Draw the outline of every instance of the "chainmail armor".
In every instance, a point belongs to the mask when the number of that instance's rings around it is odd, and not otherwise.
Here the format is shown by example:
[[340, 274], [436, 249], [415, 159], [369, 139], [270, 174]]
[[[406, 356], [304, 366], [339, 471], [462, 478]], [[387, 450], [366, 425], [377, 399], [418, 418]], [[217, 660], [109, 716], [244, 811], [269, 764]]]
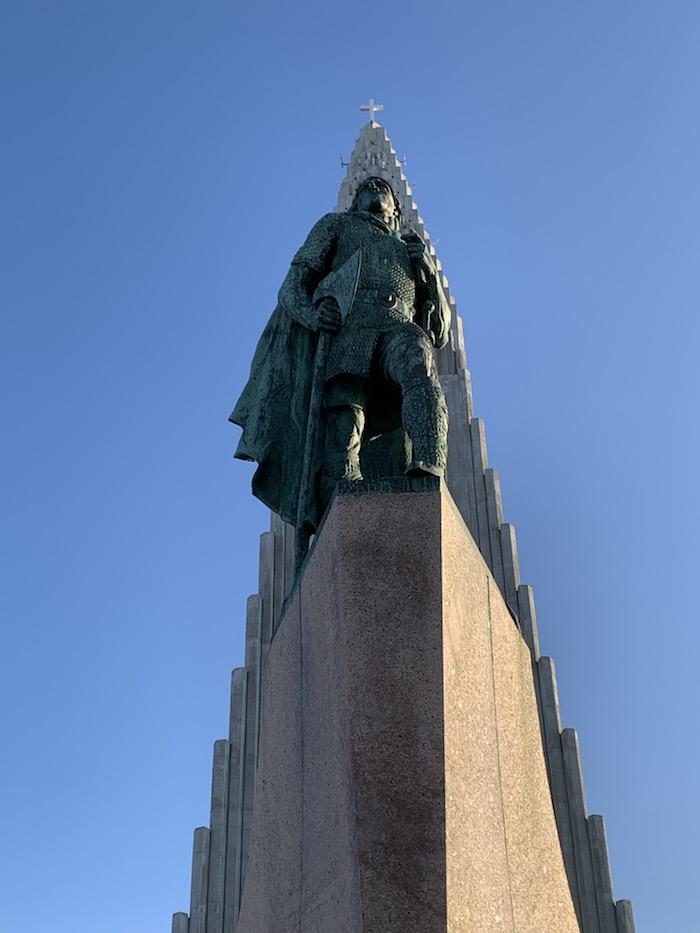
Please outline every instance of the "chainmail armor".
[[404, 391], [402, 405], [402, 422], [413, 444], [413, 462], [425, 464], [438, 468], [444, 472], [447, 461], [447, 442], [448, 416], [446, 403], [439, 381], [435, 378], [428, 377], [416, 383], [410, 388]]
[[379, 219], [362, 212], [325, 215], [314, 227], [293, 260], [293, 264], [304, 264], [317, 271], [326, 274], [339, 268], [359, 249], [361, 253], [361, 268], [356, 301], [342, 328], [334, 337], [327, 363], [327, 379], [344, 374], [364, 376], [369, 374], [376, 345], [381, 334], [398, 322], [412, 321], [415, 314], [416, 289], [413, 269], [406, 244]]

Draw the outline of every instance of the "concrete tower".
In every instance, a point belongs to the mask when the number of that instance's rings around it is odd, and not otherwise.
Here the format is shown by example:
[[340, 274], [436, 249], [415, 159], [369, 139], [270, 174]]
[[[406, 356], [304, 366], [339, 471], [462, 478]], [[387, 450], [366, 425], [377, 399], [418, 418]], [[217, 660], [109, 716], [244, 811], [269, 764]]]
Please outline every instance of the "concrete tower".
[[[603, 817], [587, 814], [577, 733], [561, 725], [554, 662], [540, 654], [533, 589], [521, 582], [515, 528], [504, 521], [498, 473], [489, 466], [484, 424], [474, 413], [461, 319], [439, 260], [435, 257], [453, 313], [450, 341], [436, 356], [450, 417], [447, 484], [366, 486], [364, 499], [341, 488], [294, 592], [294, 532], [275, 515], [260, 542], [259, 592], [247, 599], [245, 667], [232, 671], [229, 736], [215, 742], [210, 825], [195, 830], [190, 910], [173, 915], [172, 933], [263, 933], [380, 931], [472, 933], [506, 930], [521, 933], [634, 933], [631, 902], [614, 900]], [[376, 672], [378, 652], [367, 655], [367, 633], [380, 612], [392, 616], [392, 586], [409, 592], [414, 574], [397, 575], [389, 585], [377, 560], [411, 562], [390, 547], [418, 516], [430, 539], [440, 584], [415, 619], [404, 611], [398, 655], [405, 655], [405, 670]], [[371, 174], [387, 178], [401, 202], [406, 229], [416, 230], [436, 254], [400, 162], [371, 102], [370, 121], [362, 128], [340, 189], [336, 211], [348, 209], [359, 181]], [[411, 695], [401, 697], [402, 708], [418, 709], [410, 744], [402, 746], [401, 723], [384, 722], [381, 742], [364, 720], [363, 702], [383, 706], [380, 685], [393, 676]], [[351, 545], [360, 523], [366, 536], [370, 500], [373, 513], [372, 564], [364, 565]], [[414, 799], [425, 774], [431, 774], [430, 807]], [[330, 588], [323, 581], [338, 561], [347, 573]], [[369, 607], [351, 604], [356, 587], [367, 588]], [[392, 818], [377, 801], [399, 793]], [[408, 763], [384, 780], [402, 755], [413, 749]], [[388, 848], [379, 868], [374, 864], [383, 839]], [[422, 735], [434, 743], [421, 761]], [[354, 684], [342, 682], [349, 669], [358, 673]], [[310, 889], [312, 881], [326, 893], [326, 902]], [[320, 659], [308, 646], [309, 639], [324, 652]], [[332, 866], [332, 878], [324, 876], [323, 860]], [[315, 690], [322, 699], [308, 707]], [[334, 626], [344, 634], [333, 641]]]

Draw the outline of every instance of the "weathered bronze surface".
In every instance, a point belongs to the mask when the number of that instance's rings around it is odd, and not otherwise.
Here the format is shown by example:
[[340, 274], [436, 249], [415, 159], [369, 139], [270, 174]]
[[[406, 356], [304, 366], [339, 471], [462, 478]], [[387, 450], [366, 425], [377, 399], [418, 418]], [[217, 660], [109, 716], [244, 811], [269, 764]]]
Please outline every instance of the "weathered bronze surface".
[[402, 212], [388, 181], [370, 177], [360, 184], [350, 211], [325, 215], [317, 222], [295, 256], [279, 293], [279, 302], [262, 335], [253, 360], [250, 377], [230, 418], [244, 429], [235, 457], [259, 463], [253, 479], [253, 493], [285, 520], [309, 532], [315, 529], [338, 481], [412, 474], [444, 475], [447, 453], [447, 408], [434, 366], [433, 347], [442, 347], [448, 339], [450, 309], [429, 250], [417, 234], [400, 235]]

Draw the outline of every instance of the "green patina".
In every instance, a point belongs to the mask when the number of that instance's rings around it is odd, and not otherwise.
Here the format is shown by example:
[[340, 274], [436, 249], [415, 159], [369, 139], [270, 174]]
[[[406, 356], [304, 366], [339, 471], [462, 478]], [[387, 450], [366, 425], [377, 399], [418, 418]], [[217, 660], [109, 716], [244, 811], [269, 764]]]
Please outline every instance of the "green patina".
[[327, 214], [318, 221], [295, 256], [279, 293], [279, 302], [260, 339], [252, 363], [250, 377], [229, 419], [244, 429], [235, 457], [259, 463], [253, 479], [253, 493], [286, 521], [312, 533], [338, 482], [411, 474], [444, 475], [447, 453], [447, 410], [433, 360], [433, 349], [447, 343], [451, 312], [428, 248], [414, 232], [401, 235], [400, 206], [389, 184], [381, 178], [367, 178], [360, 184], [352, 206], [348, 212]]

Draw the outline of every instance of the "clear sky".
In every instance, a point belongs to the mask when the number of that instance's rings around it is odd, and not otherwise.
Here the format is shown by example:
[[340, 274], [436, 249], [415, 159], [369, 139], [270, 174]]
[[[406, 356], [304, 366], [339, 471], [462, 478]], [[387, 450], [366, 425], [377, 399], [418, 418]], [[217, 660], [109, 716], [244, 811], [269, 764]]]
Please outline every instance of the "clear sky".
[[501, 473], [506, 516], [518, 529], [523, 578], [536, 588], [543, 650], [557, 661], [564, 721], [580, 732], [589, 809], [606, 817], [616, 896], [634, 899], [638, 933], [697, 930], [698, 814], [698, 336], [700, 7], [696, 2], [531, 0], [384, 4], [184, 2], [180, 0], [6, 0], [0, 6], [1, 132], [0, 277], [2, 324], [2, 658], [2, 933], [149, 933], [168, 930], [170, 913], [188, 906], [192, 829], [208, 820], [212, 741], [226, 734], [229, 673], [242, 659], [245, 596], [257, 589], [257, 541], [268, 515], [249, 494], [250, 468], [231, 459], [238, 431], [226, 423], [289, 260], [313, 221], [332, 206], [363, 117], [357, 108], [371, 96], [386, 104], [382, 119], [400, 155], [463, 315], [477, 412], [486, 422], [491, 464]]

